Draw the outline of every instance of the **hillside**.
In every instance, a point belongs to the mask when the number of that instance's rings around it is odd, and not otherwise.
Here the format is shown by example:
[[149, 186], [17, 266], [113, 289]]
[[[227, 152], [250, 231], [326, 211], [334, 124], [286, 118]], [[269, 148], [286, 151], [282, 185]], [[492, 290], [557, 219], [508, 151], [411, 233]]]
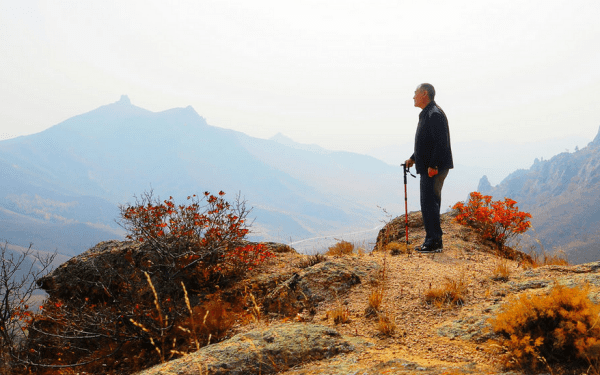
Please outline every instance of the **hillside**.
[[549, 160], [537, 160], [528, 170], [519, 170], [509, 175], [497, 186], [492, 187], [484, 176], [480, 182], [478, 190], [484, 194], [491, 195], [496, 199], [509, 197], [517, 201], [520, 209], [533, 214], [532, 223], [535, 232], [530, 235], [542, 243], [546, 251], [561, 250], [567, 253], [571, 262], [580, 263], [598, 260], [600, 256], [600, 190], [597, 186], [600, 182], [600, 133], [585, 147], [572, 153], [565, 152], [555, 156]]
[[[489, 330], [489, 318], [496, 316], [508, 302], [521, 295], [544, 295], [556, 284], [568, 286], [590, 285], [589, 295], [600, 304], [600, 262], [577, 266], [544, 266], [536, 268], [525, 267], [525, 255], [520, 261], [501, 259], [496, 255], [497, 249], [481, 239], [477, 233], [454, 222], [451, 215], [445, 214], [442, 226], [446, 234], [444, 253], [434, 255], [404, 254], [393, 256], [389, 251], [361, 252], [340, 256], [326, 256], [318, 262], [308, 263], [312, 258], [271, 244], [277, 256], [241, 282], [230, 286], [216, 294], [225, 301], [244, 300], [246, 309], [224, 337], [193, 353], [142, 371], [138, 375], [171, 374], [315, 374], [409, 374], [416, 373], [439, 374], [502, 374], [501, 357], [489, 339], [495, 337]], [[94, 289], [92, 268], [114, 259], [114, 267], [128, 266], [124, 258], [139, 262], [134, 249], [126, 243], [112, 242], [101, 244], [66, 263], [41, 283], [57, 301], [76, 301], [84, 296], [92, 301], [104, 292]], [[465, 289], [458, 288], [461, 304], [426, 303], [426, 294], [452, 280]], [[412, 244], [419, 244], [425, 237], [419, 212], [409, 215], [409, 236]], [[377, 313], [369, 313], [367, 309], [370, 294], [381, 289], [383, 299]], [[393, 325], [395, 329], [385, 332], [377, 315], [387, 317], [385, 328]], [[507, 266], [506, 280], [498, 276], [499, 264]], [[563, 371], [569, 363], [562, 363], [563, 370], [554, 365], [550, 370], [554, 373], [572, 374]], [[197, 295], [192, 303], [201, 303], [213, 295]], [[109, 366], [120, 366], [120, 362], [109, 360]], [[160, 362], [155, 352], [151, 357], [153, 363]], [[514, 375], [525, 374], [518, 370], [509, 373]], [[200, 309], [200, 318], [209, 316]]]
[[[115, 222], [119, 214], [118, 205], [130, 202], [145, 191], [153, 190], [155, 195], [164, 198], [172, 196], [179, 201], [194, 193], [225, 191], [232, 201], [239, 192], [253, 210], [253, 238], [286, 241], [373, 227], [378, 224], [382, 206], [392, 211], [400, 211], [402, 198], [398, 187], [401, 183], [400, 167], [393, 167], [368, 156], [301, 146], [292, 142], [282, 142], [280, 137], [268, 140], [254, 138], [241, 133], [211, 126], [191, 107], [170, 109], [162, 112], [152, 112], [133, 105], [127, 96], [123, 96], [119, 101], [71, 118], [40, 133], [0, 142], [0, 174], [4, 182], [0, 187], [0, 237], [23, 247], [32, 242], [41, 249], [75, 255], [101, 240], [122, 238], [123, 232]], [[339, 194], [340, 186], [344, 186], [344, 194]]]

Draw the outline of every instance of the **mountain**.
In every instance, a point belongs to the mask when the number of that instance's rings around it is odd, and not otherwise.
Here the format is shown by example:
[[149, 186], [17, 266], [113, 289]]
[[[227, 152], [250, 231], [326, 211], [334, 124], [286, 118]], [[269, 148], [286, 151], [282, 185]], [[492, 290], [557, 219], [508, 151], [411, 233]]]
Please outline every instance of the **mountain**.
[[481, 179], [478, 190], [484, 194], [491, 195], [496, 199], [509, 197], [517, 201], [519, 208], [532, 214], [533, 236], [538, 239], [547, 251], [554, 249], [565, 251], [572, 262], [581, 263], [600, 259], [600, 176], [600, 132], [587, 146], [572, 153], [566, 152], [557, 155], [548, 160], [535, 160], [534, 164], [528, 169], [517, 170], [508, 176], [498, 185], [493, 188], [485, 176]]
[[0, 186], [0, 237], [24, 247], [33, 241], [37, 248], [74, 255], [102, 240], [121, 238], [124, 233], [115, 221], [119, 213], [118, 206], [132, 201], [145, 191], [153, 190], [155, 196], [164, 197], [172, 196], [181, 203], [189, 194], [224, 191], [231, 201], [239, 192], [253, 210], [250, 216], [255, 217], [253, 236], [258, 239], [283, 241], [370, 228], [380, 221], [381, 207], [400, 212], [402, 199], [400, 194], [401, 170], [371, 157], [352, 153], [328, 151], [317, 146], [300, 145], [281, 135], [269, 140], [253, 138], [242, 133], [210, 126], [191, 106], [156, 113], [133, 105], [127, 96], [123, 96], [119, 101], [71, 118], [42, 132], [0, 142], [0, 174], [4, 183]]

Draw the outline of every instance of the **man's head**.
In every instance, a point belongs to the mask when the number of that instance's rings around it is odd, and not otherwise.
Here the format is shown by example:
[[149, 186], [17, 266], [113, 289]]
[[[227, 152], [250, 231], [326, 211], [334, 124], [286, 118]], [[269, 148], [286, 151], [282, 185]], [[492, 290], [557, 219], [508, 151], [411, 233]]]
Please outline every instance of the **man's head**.
[[413, 98], [415, 107], [424, 108], [432, 101], [434, 100], [435, 94], [435, 90], [432, 85], [427, 83], [422, 83], [424, 84], [419, 85], [415, 91], [415, 94]]

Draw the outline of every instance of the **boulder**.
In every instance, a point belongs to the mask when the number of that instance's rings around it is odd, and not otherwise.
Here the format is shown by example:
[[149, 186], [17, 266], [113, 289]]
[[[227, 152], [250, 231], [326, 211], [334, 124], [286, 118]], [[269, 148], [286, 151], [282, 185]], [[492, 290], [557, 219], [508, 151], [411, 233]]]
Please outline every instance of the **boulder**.
[[[38, 280], [38, 285], [47, 292], [50, 296], [59, 298], [63, 300], [79, 300], [86, 298], [92, 301], [103, 300], [120, 291], [124, 278], [129, 280], [133, 277], [141, 278], [144, 284], [146, 279], [139, 273], [144, 269], [153, 269], [159, 262], [154, 251], [149, 251], [148, 245], [133, 241], [125, 241], [112, 240], [102, 242], [82, 253], [70, 259], [45, 276]], [[272, 242], [262, 243], [268, 250], [275, 253], [294, 252], [295, 250], [287, 245]], [[160, 285], [162, 287], [168, 287], [179, 288], [179, 282], [171, 286]], [[247, 244], [256, 244], [252, 242], [243, 242]]]
[[288, 316], [292, 316], [304, 310], [312, 313], [317, 304], [326, 300], [332, 300], [341, 296], [353, 286], [359, 284], [370, 275], [371, 271], [379, 269], [379, 265], [373, 261], [366, 261], [351, 257], [343, 257], [319, 263], [294, 274], [265, 297], [263, 305], [265, 312]]
[[123, 241], [111, 240], [98, 243], [97, 245], [65, 262], [50, 273], [37, 281], [38, 285], [50, 295], [64, 300], [89, 298], [93, 300], [103, 298], [106, 294], [106, 286], [119, 282], [117, 275], [126, 275], [131, 273], [135, 259], [143, 258], [143, 248], [139, 243], [132, 241]]
[[334, 329], [320, 325], [301, 323], [284, 323], [265, 327], [257, 328], [246, 333], [239, 334], [225, 341], [202, 348], [196, 352], [177, 359], [140, 372], [138, 375], [166, 375], [175, 374], [179, 375], [204, 374], [216, 375], [271, 374], [285, 370], [304, 362], [319, 360], [355, 350], [355, 346], [347, 339], [343, 337]]

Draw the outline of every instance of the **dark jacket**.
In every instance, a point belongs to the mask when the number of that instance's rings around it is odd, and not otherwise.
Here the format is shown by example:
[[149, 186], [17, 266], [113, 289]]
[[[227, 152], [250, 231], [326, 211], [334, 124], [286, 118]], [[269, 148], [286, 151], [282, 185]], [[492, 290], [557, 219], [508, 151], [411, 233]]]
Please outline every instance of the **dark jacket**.
[[420, 113], [418, 126], [416, 131], [415, 140], [414, 153], [411, 158], [415, 163], [417, 173], [427, 175], [429, 167], [440, 170], [453, 169], [453, 161], [451, 149], [449, 129], [447, 117], [441, 108], [432, 100]]

